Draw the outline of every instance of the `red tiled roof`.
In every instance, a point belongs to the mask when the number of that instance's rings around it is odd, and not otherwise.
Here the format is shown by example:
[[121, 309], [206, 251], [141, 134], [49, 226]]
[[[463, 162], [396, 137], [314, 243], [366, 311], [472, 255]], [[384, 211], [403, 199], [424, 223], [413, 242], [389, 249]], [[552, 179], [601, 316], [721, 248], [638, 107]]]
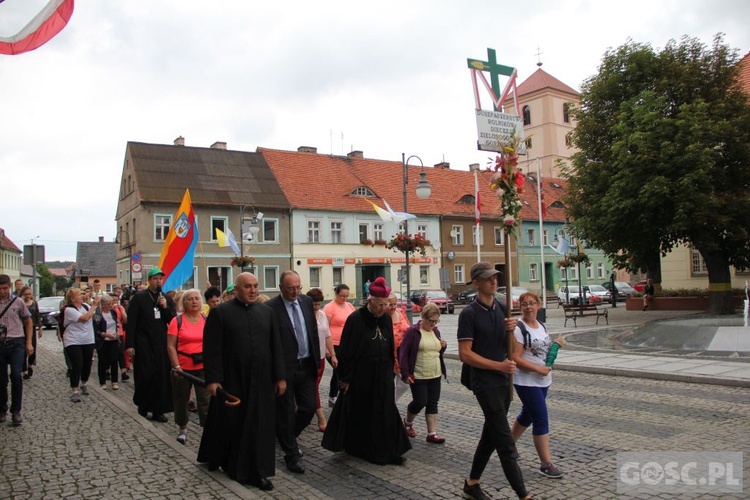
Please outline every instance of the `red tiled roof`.
[[[358, 187], [368, 187], [378, 199], [369, 199], [384, 208], [381, 198], [386, 200], [395, 211], [403, 211], [403, 173], [401, 162], [306, 153], [258, 148], [276, 177], [293, 209], [324, 210], [351, 212], [374, 212], [366, 198], [350, 195]], [[409, 165], [407, 196], [408, 212], [423, 215], [441, 215], [474, 218], [474, 204], [459, 203], [466, 195], [474, 196], [474, 185], [473, 174], [468, 171], [436, 168], [429, 167], [425, 169], [428, 181], [432, 187], [431, 196], [425, 200], [418, 198], [415, 191], [419, 178], [421, 167]], [[482, 203], [482, 218], [499, 218], [499, 201], [490, 190], [489, 183], [491, 172], [483, 171], [479, 175], [480, 199]], [[527, 201], [522, 210], [522, 218], [527, 219], [538, 219], [536, 187], [529, 182], [522, 198]], [[560, 179], [546, 179], [545, 184], [546, 202], [548, 206], [562, 196], [564, 181]], [[547, 220], [565, 220], [564, 209], [550, 208]], [[551, 182], [558, 184], [560, 188], [553, 188]]]
[[22, 252], [6, 235], [4, 229], [0, 228], [0, 249], [15, 251], [15, 252], [22, 253]]
[[532, 93], [536, 91], [548, 88], [577, 96], [580, 94], [577, 91], [541, 69], [540, 68], [532, 74], [517, 87], [518, 96], [521, 96]]

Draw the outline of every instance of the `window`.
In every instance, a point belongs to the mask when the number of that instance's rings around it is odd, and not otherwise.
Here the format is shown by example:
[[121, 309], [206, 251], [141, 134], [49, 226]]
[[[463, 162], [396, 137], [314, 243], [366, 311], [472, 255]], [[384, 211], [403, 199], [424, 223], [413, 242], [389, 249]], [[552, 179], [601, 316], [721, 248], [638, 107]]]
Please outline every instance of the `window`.
[[601, 279], [605, 278], [605, 264], [601, 262], [597, 264], [597, 277]]
[[211, 226], [211, 232], [210, 241], [217, 241], [216, 231], [217, 229], [226, 234], [226, 228], [228, 224], [228, 217], [221, 217], [211, 216], [210, 220]]
[[333, 270], [333, 283], [334, 287], [335, 287], [339, 285], [343, 282], [343, 268], [339, 267], [334, 267]]
[[226, 289], [227, 286], [232, 282], [231, 277], [231, 266], [208, 266], [208, 278], [211, 286], [215, 286], [222, 290]]
[[363, 186], [362, 186], [355, 188], [351, 193], [352, 196], [369, 197], [374, 197], [374, 193], [368, 188]]
[[[164, 241], [168, 235], [172, 220], [172, 215], [165, 215], [155, 214], [154, 219], [154, 225], [155, 233], [154, 239], [157, 241]], [[126, 231], [127, 229], [127, 222], [126, 224]]]
[[573, 281], [577, 281], [578, 279], [578, 273], [576, 265], [571, 267], [567, 269], [569, 269], [569, 280]]
[[569, 133], [565, 135], [565, 146], [567, 147], [571, 147], [571, 138], [570, 133]]
[[429, 283], [429, 269], [430, 267], [425, 265], [421, 265], [419, 266], [420, 272], [420, 285], [428, 285]]
[[422, 235], [425, 239], [427, 235], [427, 224], [417, 224], [417, 233]]
[[308, 221], [308, 243], [320, 243], [320, 221]]
[[590, 263], [586, 265], [586, 276], [588, 280], [593, 279], [594, 275], [593, 270], [593, 264]]
[[536, 245], [535, 240], [535, 230], [533, 229], [529, 229], [527, 230], [528, 238], [528, 245], [530, 246], [534, 246]]
[[463, 246], [463, 226], [459, 225], [453, 225], [451, 230], [452, 244], [455, 246]]
[[278, 290], [278, 266], [264, 266], [263, 270], [264, 282], [264, 290]]
[[532, 138], [530, 137], [524, 140], [526, 148], [527, 149], [531, 149], [532, 147]]
[[182, 291], [183, 290], [188, 290], [197, 287], [195, 286], [197, 275], [197, 267], [194, 267], [192, 276], [181, 286]]
[[277, 229], [278, 225], [278, 219], [271, 219], [263, 218], [262, 221], [262, 241], [266, 243], [278, 243], [279, 241], [278, 233]]
[[530, 263], [529, 268], [529, 281], [537, 281], [539, 280], [538, 271], [538, 264], [536, 263]]
[[707, 275], [707, 268], [704, 260], [699, 251], [691, 248], [691, 273], [693, 276], [698, 275]]
[[379, 223], [375, 223], [377, 224], [373, 224], [373, 236], [375, 241], [385, 241], [385, 239], [383, 235], [383, 224]]
[[564, 123], [570, 123], [570, 117], [569, 115], [570, 107], [569, 103], [565, 103], [564, 105], [563, 103], [563, 119]]
[[462, 285], [466, 283], [465, 274], [465, 268], [463, 264], [455, 264], [454, 267], [454, 283], [458, 284], [462, 284]]
[[475, 195], [471, 194], [467, 194], [467, 195], [462, 196], [458, 203], [461, 204], [471, 205], [475, 205]]
[[343, 222], [331, 222], [330, 225], [331, 243], [337, 244], [342, 243], [343, 227]]
[[531, 124], [531, 120], [530, 107], [527, 105], [525, 105], [522, 110], [523, 118], [523, 124], [524, 126], [529, 125]]
[[317, 288], [321, 286], [320, 284], [321, 268], [319, 267], [311, 267], [309, 271], [309, 288]]
[[369, 225], [365, 223], [365, 224], [360, 223], [359, 226], [359, 243], [363, 243], [366, 241], [365, 240], [369, 239], [368, 234], [369, 236]]
[[473, 240], [473, 244], [476, 246], [477, 244], [482, 245], [483, 243], [483, 227], [479, 226], [479, 231], [477, 234], [477, 227], [473, 225], [472, 229], [473, 237], [472, 235]]
[[542, 234], [542, 244], [546, 247], [548, 244], [548, 231], [547, 229], [543, 229]]
[[495, 243], [496, 246], [502, 246], [504, 243], [504, 233], [502, 228], [500, 227], [495, 227], [494, 229]]

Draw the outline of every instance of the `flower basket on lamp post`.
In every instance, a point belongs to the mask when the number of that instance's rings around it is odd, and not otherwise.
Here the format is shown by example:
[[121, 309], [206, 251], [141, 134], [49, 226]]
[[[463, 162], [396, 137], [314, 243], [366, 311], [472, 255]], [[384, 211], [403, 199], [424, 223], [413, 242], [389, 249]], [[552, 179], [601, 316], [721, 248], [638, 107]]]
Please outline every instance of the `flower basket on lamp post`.
[[430, 241], [424, 238], [422, 234], [418, 233], [414, 235], [402, 233], [399, 233], [390, 239], [385, 245], [387, 249], [391, 249], [395, 251], [402, 252], [419, 253], [424, 259], [427, 251], [426, 246], [430, 244]]
[[232, 266], [241, 268], [244, 271], [250, 271], [254, 266], [255, 261], [254, 257], [243, 255], [244, 256], [236, 255], [231, 261]]

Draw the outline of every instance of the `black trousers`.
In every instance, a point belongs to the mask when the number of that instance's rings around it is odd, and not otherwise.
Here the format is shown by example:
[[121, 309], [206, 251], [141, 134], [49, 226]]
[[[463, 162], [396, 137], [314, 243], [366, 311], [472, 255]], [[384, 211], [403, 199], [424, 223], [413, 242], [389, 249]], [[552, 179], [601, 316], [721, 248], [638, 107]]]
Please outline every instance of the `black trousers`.
[[485, 419], [481, 437], [476, 449], [470, 474], [471, 479], [479, 480], [493, 452], [496, 451], [500, 459], [504, 473], [510, 485], [519, 497], [525, 497], [527, 493], [521, 471], [517, 461], [517, 451], [507, 418], [509, 399], [509, 386], [494, 388], [475, 392], [475, 396], [483, 412]]
[[101, 343], [101, 347], [97, 350], [98, 370], [99, 383], [103, 386], [106, 382], [106, 372], [108, 368], [110, 372], [110, 380], [114, 383], [118, 382], [119, 369], [118, 365], [119, 341], [108, 341], [106, 340]]
[[277, 438], [282, 449], [287, 463], [295, 463], [301, 458], [296, 438], [309, 424], [315, 414], [317, 406], [316, 389], [317, 370], [313, 368], [313, 362], [310, 357], [292, 365], [287, 365], [287, 388], [285, 394], [276, 400], [276, 422]]
[[80, 382], [87, 383], [91, 372], [94, 348], [94, 344], [87, 345], [71, 345], [64, 348], [70, 360], [70, 384], [71, 388], [77, 388]]

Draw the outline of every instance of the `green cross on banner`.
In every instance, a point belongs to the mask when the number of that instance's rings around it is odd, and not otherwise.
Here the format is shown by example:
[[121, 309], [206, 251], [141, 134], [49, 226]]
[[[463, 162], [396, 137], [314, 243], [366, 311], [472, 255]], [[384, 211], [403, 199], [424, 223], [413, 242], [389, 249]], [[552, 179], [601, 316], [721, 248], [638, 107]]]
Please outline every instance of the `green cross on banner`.
[[[496, 50], [488, 48], [487, 50], [488, 56], [488, 61], [482, 61], [474, 59], [467, 59], [468, 67], [476, 70], [487, 71], [490, 73], [491, 81], [491, 86], [493, 90], [495, 102], [502, 94], [500, 86], [499, 77], [501, 75], [509, 77], [513, 75], [514, 68], [496, 63]], [[496, 106], [494, 110], [498, 110]]]

